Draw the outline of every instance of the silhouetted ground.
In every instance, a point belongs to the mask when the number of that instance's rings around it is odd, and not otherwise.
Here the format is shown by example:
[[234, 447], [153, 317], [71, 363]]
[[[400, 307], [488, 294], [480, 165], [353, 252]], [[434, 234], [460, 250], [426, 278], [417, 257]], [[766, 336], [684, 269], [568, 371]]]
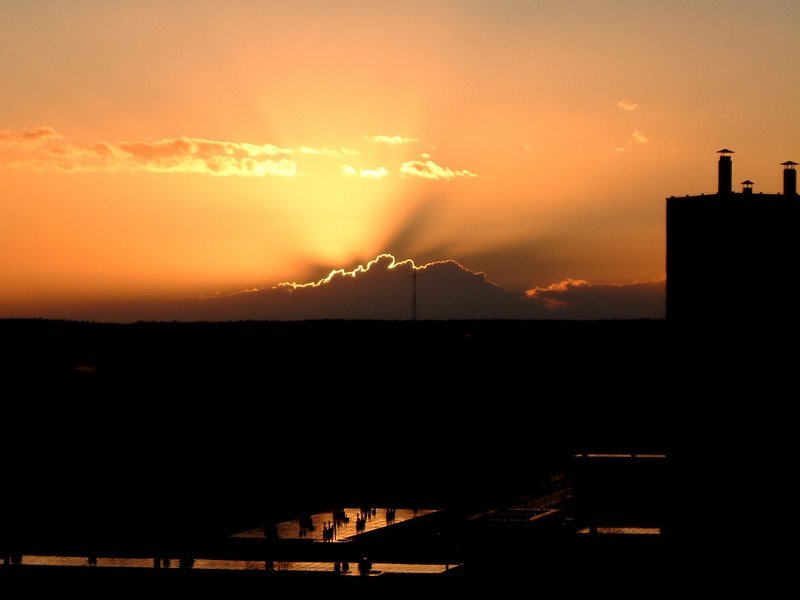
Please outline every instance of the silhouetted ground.
[[719, 330], [679, 330], [662, 321], [598, 322], [256, 322], [202, 324], [144, 323], [124, 325], [48, 321], [0, 321], [6, 355], [3, 365], [5, 418], [2, 529], [4, 539], [74, 544], [78, 540], [124, 543], [208, 539], [306, 510], [327, 509], [338, 504], [448, 507], [456, 513], [496, 504], [529, 492], [551, 473], [562, 470], [573, 448], [667, 448], [681, 464], [694, 428], [704, 428], [724, 389], [709, 355], [728, 360], [722, 369], [744, 387], [751, 383], [737, 360], [737, 336], [720, 337]]

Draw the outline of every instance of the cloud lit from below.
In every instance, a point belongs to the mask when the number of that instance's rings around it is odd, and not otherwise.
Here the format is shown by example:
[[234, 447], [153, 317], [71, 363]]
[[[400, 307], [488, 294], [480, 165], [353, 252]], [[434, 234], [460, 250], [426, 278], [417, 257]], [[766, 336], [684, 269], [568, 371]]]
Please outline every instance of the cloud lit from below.
[[[193, 173], [217, 176], [261, 177], [268, 176], [292, 177], [298, 174], [297, 162], [286, 157], [295, 153], [308, 154], [300, 149], [282, 148], [268, 144], [261, 145], [185, 137], [160, 139], [153, 141], [121, 141], [116, 143], [98, 142], [85, 147], [66, 144], [35, 148], [30, 152], [24, 152], [5, 161], [13, 168], [41, 171], [53, 169], [69, 172], [95, 172], [140, 171], [158, 173]], [[30, 137], [41, 141], [40, 145], [58, 138], [52, 128], [42, 127], [32, 132], [40, 131], [40, 137]], [[325, 153], [325, 149], [318, 149], [317, 153]]]
[[391, 146], [395, 146], [416, 143], [420, 141], [418, 138], [410, 137], [405, 137], [398, 135], [389, 136], [385, 135], [375, 135], [371, 136], [365, 136], [364, 140], [369, 143], [378, 144], [383, 144]]
[[[359, 151], [343, 147], [337, 149], [310, 146], [282, 147], [271, 144], [259, 144], [189, 137], [167, 138], [140, 141], [98, 142], [84, 146], [52, 143], [62, 138], [52, 127], [42, 126], [30, 131], [0, 131], [0, 150], [7, 149], [0, 157], [0, 163], [16, 169], [39, 171], [56, 170], [73, 173], [120, 172], [191, 173], [225, 177], [263, 177], [267, 176], [292, 177], [300, 175], [297, 160], [307, 157], [319, 157], [336, 161], [360, 155]], [[389, 174], [385, 168], [361, 170], [364, 177], [379, 178]]]
[[39, 126], [32, 130], [15, 131], [13, 130], [0, 130], [0, 147], [5, 146], [37, 147], [43, 144], [55, 140], [62, 138], [52, 127], [46, 126]]
[[569, 279], [546, 286], [534, 288], [525, 292], [528, 298], [551, 313], [553, 318], [576, 319], [614, 319], [641, 318], [662, 319], [665, 314], [665, 277], [648, 281], [623, 284], [596, 284], [580, 279]]
[[457, 178], [472, 178], [478, 175], [468, 170], [454, 170], [447, 167], [443, 167], [430, 160], [425, 161], [410, 161], [403, 163], [400, 169], [400, 174], [403, 175], [432, 180], [451, 180]]
[[[289, 178], [305, 174], [297, 162], [311, 156], [340, 162], [339, 171], [346, 176], [377, 180], [388, 177], [391, 171], [384, 166], [370, 167], [357, 167], [343, 162], [361, 155], [360, 151], [342, 147], [337, 149], [310, 146], [282, 147], [271, 144], [259, 144], [189, 137], [165, 138], [155, 140], [107, 142], [102, 141], [84, 146], [53, 143], [62, 137], [50, 127], [42, 126], [30, 131], [0, 130], [0, 151], [5, 147], [7, 151], [0, 155], [0, 163], [15, 169], [39, 171], [55, 170], [72, 173], [123, 172], [190, 173], [224, 177], [260, 177], [273, 176]], [[424, 153], [425, 161], [410, 161], [402, 163], [395, 174], [432, 180], [447, 180], [478, 177], [475, 173], [465, 169], [460, 170], [439, 166]], [[395, 146], [417, 142], [418, 138], [378, 135], [363, 138], [368, 143]]]
[[372, 169], [357, 169], [351, 165], [343, 165], [341, 168], [343, 174], [350, 177], [356, 177], [356, 176], [369, 179], [380, 179], [389, 175], [389, 171], [383, 166]]

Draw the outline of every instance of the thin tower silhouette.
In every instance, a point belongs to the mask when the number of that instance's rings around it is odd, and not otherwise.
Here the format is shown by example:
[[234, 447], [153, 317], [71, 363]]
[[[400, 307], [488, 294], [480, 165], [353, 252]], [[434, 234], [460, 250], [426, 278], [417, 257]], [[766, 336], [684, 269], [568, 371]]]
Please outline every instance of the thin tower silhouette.
[[412, 280], [412, 303], [411, 320], [416, 322], [417, 318], [417, 282], [418, 274], [416, 270], [416, 267], [412, 267], [412, 274], [409, 276]]

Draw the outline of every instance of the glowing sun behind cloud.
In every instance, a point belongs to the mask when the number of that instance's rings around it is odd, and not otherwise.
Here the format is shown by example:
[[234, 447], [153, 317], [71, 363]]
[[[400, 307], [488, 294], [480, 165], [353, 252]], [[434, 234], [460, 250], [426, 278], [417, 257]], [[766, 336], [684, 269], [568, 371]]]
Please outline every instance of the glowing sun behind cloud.
[[730, 3], [722, 10], [702, 4], [610, 1], [601, 4], [514, 0], [372, 2], [311, 0], [280, 5], [247, 0], [133, 3], [74, 0], [68, 3], [0, 2], [0, 79], [8, 93], [0, 95], [0, 315], [48, 315], [39, 305], [140, 297], [184, 297], [315, 278], [335, 268], [351, 268], [387, 251], [425, 263], [450, 258], [512, 290], [534, 289], [571, 278], [603, 283], [653, 280], [664, 274], [663, 197], [713, 189], [713, 151], [725, 144], [737, 149], [737, 165], [767, 191], [779, 187], [773, 164], [796, 156], [800, 125], [792, 59], [798, 53], [797, 2]]

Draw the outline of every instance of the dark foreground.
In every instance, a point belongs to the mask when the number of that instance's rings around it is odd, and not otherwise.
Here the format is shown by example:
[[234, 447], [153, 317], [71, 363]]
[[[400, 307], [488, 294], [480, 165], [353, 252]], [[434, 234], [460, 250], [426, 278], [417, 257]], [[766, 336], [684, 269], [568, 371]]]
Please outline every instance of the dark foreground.
[[[723, 348], [716, 331], [670, 329], [666, 322], [347, 322], [107, 325], [44, 321], [0, 321], [0, 333], [6, 353], [3, 366], [5, 425], [0, 542], [50, 550], [103, 547], [115, 552], [134, 547], [210, 545], [236, 531], [339, 506], [397, 506], [442, 508], [451, 521], [424, 534], [442, 536], [462, 517], [538, 495], [571, 468], [575, 451], [629, 449], [664, 452], [679, 466], [694, 428], [705, 426], [708, 410], [724, 387], [709, 378], [705, 352]], [[675, 477], [659, 509], [662, 513], [694, 483]], [[547, 556], [565, 566], [575, 546], [550, 547]], [[680, 537], [679, 510], [665, 519], [670, 541]], [[650, 551], [650, 556], [670, 554], [673, 542]], [[493, 566], [484, 547], [481, 559], [491, 573]], [[627, 558], [643, 557], [638, 548]]]

